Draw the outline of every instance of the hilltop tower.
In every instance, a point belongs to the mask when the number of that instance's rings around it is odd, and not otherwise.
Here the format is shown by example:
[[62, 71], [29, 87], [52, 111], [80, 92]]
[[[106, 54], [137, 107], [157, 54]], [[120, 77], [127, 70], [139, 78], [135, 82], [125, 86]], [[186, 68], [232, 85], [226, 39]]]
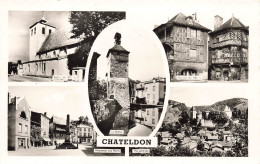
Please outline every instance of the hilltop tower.
[[46, 20], [43, 15], [40, 21], [35, 22], [32, 26], [29, 27], [30, 30], [29, 35], [30, 40], [29, 38], [30, 45], [29, 48], [29, 60], [31, 61], [36, 59], [36, 53], [38, 52], [46, 38], [50, 35], [49, 34], [55, 31], [56, 27], [46, 24]]
[[107, 57], [108, 61], [107, 83], [107, 95], [109, 99], [113, 99], [117, 100], [120, 105], [124, 108], [126, 108], [130, 107], [130, 103], [129, 84], [128, 70], [129, 60], [129, 54], [130, 52], [124, 49], [121, 45], [121, 35], [120, 33], [116, 33], [114, 38], [115, 40], [115, 46], [110, 49], [109, 50], [106, 57]]
[[232, 117], [232, 111], [231, 110], [227, 105], [224, 110], [224, 111], [227, 115], [230, 120]]
[[190, 115], [191, 119], [196, 119], [197, 118], [196, 115], [197, 117], [197, 112], [195, 107], [193, 106], [190, 111], [191, 111]]

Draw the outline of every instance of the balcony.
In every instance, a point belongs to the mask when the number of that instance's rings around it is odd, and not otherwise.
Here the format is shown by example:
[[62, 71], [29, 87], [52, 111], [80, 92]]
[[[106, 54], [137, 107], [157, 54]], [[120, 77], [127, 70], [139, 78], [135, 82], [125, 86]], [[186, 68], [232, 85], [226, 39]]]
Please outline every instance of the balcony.
[[239, 46], [248, 47], [248, 42], [246, 42], [239, 40], [226, 40], [224, 41], [215, 43], [211, 43], [210, 46], [212, 48], [216, 48], [226, 46], [232, 45]]

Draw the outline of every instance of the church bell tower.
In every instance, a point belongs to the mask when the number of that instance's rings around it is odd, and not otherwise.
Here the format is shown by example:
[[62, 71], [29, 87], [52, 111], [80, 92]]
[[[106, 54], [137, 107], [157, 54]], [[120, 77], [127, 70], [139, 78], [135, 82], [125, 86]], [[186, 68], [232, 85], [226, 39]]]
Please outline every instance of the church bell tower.
[[117, 100], [120, 105], [124, 108], [129, 108], [130, 106], [129, 82], [128, 72], [129, 62], [129, 54], [130, 52], [124, 49], [121, 45], [121, 35], [120, 33], [116, 33], [114, 37], [115, 41], [115, 46], [110, 49], [109, 50], [106, 57], [107, 57], [108, 61], [108, 68], [107, 77], [108, 81], [107, 86], [108, 84], [107, 94], [108, 98]]
[[36, 22], [31, 26], [28, 28], [30, 29], [29, 36], [30, 34], [29, 39], [30, 44], [29, 49], [29, 60], [31, 61], [36, 59], [36, 55], [37, 53], [40, 49], [42, 45], [45, 40], [51, 33], [55, 31], [56, 28], [54, 26], [48, 25], [46, 19], [44, 18], [44, 14], [42, 14], [42, 18], [37, 22]]

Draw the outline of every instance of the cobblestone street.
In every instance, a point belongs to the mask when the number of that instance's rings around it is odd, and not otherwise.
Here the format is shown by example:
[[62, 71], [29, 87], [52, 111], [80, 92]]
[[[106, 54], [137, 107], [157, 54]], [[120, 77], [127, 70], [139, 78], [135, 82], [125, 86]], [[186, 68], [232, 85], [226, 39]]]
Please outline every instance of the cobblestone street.
[[40, 77], [28, 76], [12, 75], [10, 76], [8, 76], [8, 81], [11, 82], [50, 82], [51, 80], [51, 78], [44, 78]]
[[[11, 156], [124, 156], [124, 153], [113, 154], [105, 153], [94, 153], [94, 148], [91, 146], [84, 144], [79, 144], [79, 148], [77, 149], [55, 149], [55, 146], [36, 147], [32, 147], [29, 149], [21, 149], [17, 151], [8, 151], [8, 155]], [[98, 147], [97, 149], [99, 149]]]

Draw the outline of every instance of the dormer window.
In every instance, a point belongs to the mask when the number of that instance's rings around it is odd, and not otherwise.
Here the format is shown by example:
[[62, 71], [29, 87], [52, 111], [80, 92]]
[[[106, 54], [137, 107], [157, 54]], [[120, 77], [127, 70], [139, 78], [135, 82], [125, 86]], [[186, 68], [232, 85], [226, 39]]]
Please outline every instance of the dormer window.
[[45, 28], [43, 26], [42, 30], [42, 34], [45, 34]]
[[193, 20], [191, 16], [188, 16], [186, 19], [186, 20], [188, 23], [189, 24], [193, 24]]

